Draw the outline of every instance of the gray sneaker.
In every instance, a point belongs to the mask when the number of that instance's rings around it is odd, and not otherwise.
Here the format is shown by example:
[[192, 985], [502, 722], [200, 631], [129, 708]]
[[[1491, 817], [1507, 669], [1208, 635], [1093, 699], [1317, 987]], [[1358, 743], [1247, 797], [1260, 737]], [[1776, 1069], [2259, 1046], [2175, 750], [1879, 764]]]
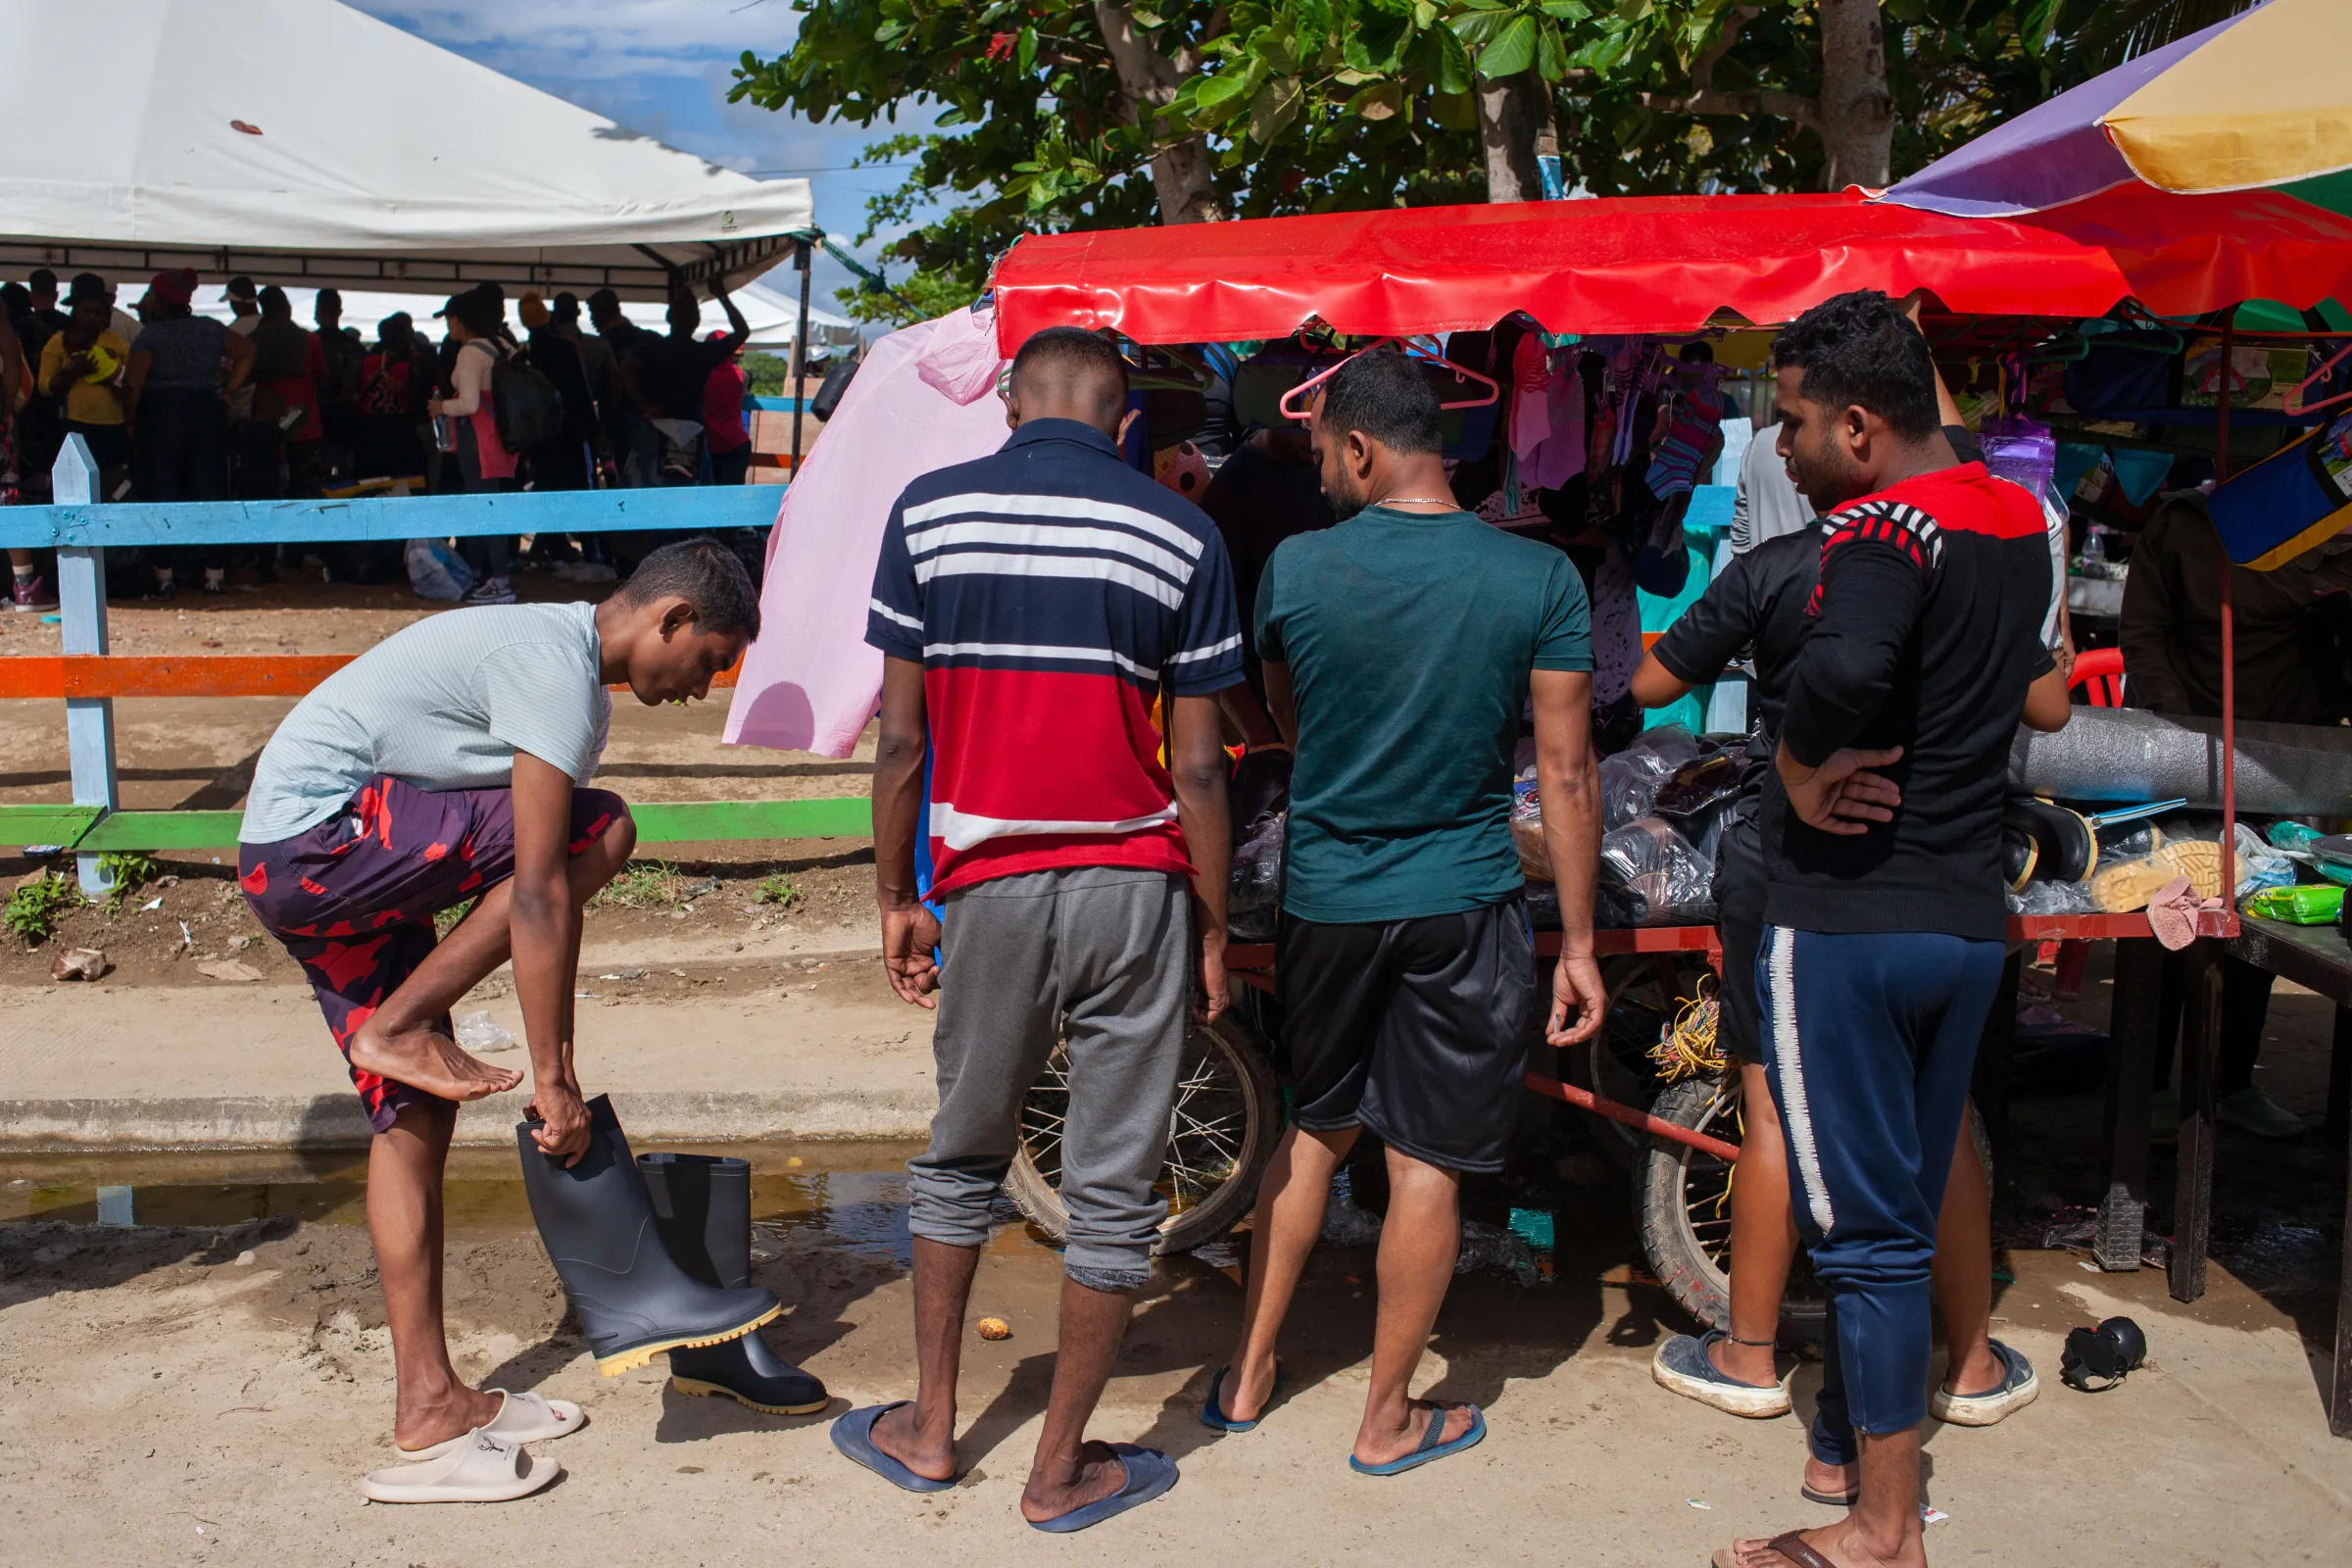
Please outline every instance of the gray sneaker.
[[1732, 1379], [1714, 1365], [1707, 1348], [1726, 1337], [1721, 1331], [1711, 1331], [1699, 1338], [1676, 1334], [1662, 1343], [1652, 1358], [1653, 1379], [1663, 1388], [1734, 1415], [1756, 1419], [1776, 1417], [1791, 1410], [1788, 1375], [1770, 1385], [1751, 1385]]
[[481, 579], [467, 590], [461, 600], [461, 606], [503, 606], [516, 604], [516, 597], [507, 576], [492, 576]]
[[2222, 1121], [2267, 1139], [2281, 1140], [2298, 1137], [2307, 1126], [2302, 1118], [2276, 1103], [2262, 1088], [2251, 1085], [2219, 1100], [2215, 1114]]
[[2034, 1400], [2038, 1392], [2037, 1376], [2029, 1361], [2020, 1353], [1995, 1339], [1988, 1345], [2003, 1364], [2004, 1374], [2000, 1385], [1977, 1395], [1953, 1395], [1939, 1383], [1931, 1395], [1930, 1413], [1937, 1420], [1951, 1424], [1979, 1427], [1994, 1425]]

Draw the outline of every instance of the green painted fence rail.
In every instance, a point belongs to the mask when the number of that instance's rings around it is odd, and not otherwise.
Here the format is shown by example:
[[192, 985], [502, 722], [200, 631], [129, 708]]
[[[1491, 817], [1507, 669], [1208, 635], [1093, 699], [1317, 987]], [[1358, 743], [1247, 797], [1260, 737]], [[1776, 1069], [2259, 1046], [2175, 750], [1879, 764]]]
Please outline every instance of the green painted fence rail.
[[[115, 810], [83, 805], [0, 805], [0, 845], [54, 847], [83, 853], [180, 851], [234, 847], [242, 813], [236, 810]], [[779, 801], [632, 803], [640, 844], [717, 843], [818, 838], [864, 838], [871, 833], [871, 801], [865, 797]]]

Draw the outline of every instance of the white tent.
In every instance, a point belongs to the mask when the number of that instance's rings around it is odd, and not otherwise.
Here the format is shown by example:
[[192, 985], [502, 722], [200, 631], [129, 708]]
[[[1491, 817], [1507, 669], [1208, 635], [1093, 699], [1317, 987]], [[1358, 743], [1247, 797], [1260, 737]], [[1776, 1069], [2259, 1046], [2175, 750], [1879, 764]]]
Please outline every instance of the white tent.
[[167, 267], [193, 267], [210, 281], [241, 272], [263, 282], [443, 295], [476, 281], [584, 293], [608, 285], [634, 299], [661, 299], [669, 276], [746, 278], [768, 269], [814, 225], [806, 179], [757, 180], [660, 143], [329, 0], [12, 0], [0, 7], [0, 60], [9, 63], [0, 124], [0, 272], [92, 270], [130, 285]]

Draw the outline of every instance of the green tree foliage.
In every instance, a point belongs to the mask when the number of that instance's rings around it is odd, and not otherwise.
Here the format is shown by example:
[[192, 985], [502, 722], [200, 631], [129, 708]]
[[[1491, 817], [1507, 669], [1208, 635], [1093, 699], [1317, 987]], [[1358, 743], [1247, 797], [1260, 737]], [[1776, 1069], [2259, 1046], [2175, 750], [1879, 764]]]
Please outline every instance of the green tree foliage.
[[[1479, 87], [1531, 72], [1550, 89], [1568, 183], [1595, 195], [1817, 189], [1831, 166], [1824, 148], [1847, 109], [1823, 103], [1823, 10], [1850, 0], [1137, 0], [1127, 5], [1037, 0], [795, 0], [801, 19], [795, 47], [774, 59], [744, 54], [730, 97], [821, 120], [883, 127], [906, 105], [939, 106], [936, 132], [889, 134], [867, 149], [872, 161], [913, 161], [903, 184], [870, 202], [862, 238], [917, 222], [892, 249], [915, 273], [896, 286], [926, 311], [969, 301], [999, 255], [1023, 233], [1484, 199]], [[2114, 40], [2082, 37], [2100, 0], [1886, 0], [1861, 24], [1883, 28], [1881, 157], [1897, 176], [2113, 62]], [[906, 311], [871, 289], [841, 296], [860, 318], [905, 318]]]

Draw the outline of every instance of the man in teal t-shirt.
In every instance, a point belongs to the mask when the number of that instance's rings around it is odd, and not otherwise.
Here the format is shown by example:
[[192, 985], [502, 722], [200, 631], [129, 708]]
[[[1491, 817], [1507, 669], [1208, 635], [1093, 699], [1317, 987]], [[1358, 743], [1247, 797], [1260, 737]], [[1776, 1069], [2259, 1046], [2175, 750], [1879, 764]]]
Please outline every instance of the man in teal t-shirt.
[[1315, 449], [1337, 526], [1283, 541], [1261, 579], [1253, 623], [1274, 717], [1296, 750], [1277, 981], [1296, 1084], [1296, 1114], [1260, 1189], [1241, 1348], [1212, 1383], [1202, 1419], [1221, 1427], [1253, 1420], [1273, 1396], [1277, 1333], [1321, 1225], [1331, 1177], [1364, 1128], [1386, 1144], [1392, 1193], [1380, 1250], [1382, 1293], [1371, 1388], [1349, 1463], [1382, 1475], [1469, 1447], [1486, 1432], [1477, 1407], [1412, 1400], [1408, 1390], [1459, 1251], [1459, 1176], [1502, 1169], [1533, 1022], [1537, 964], [1509, 822], [1515, 751], [1532, 699], [1544, 836], [1557, 880], [1564, 931], [1545, 1037], [1557, 1047], [1591, 1038], [1606, 1005], [1591, 938], [1599, 811], [1589, 743], [1590, 612], [1575, 566], [1559, 552], [1493, 529], [1454, 504], [1443, 466], [1439, 401], [1419, 368], [1386, 350], [1354, 358], [1327, 382], [1314, 415]]

